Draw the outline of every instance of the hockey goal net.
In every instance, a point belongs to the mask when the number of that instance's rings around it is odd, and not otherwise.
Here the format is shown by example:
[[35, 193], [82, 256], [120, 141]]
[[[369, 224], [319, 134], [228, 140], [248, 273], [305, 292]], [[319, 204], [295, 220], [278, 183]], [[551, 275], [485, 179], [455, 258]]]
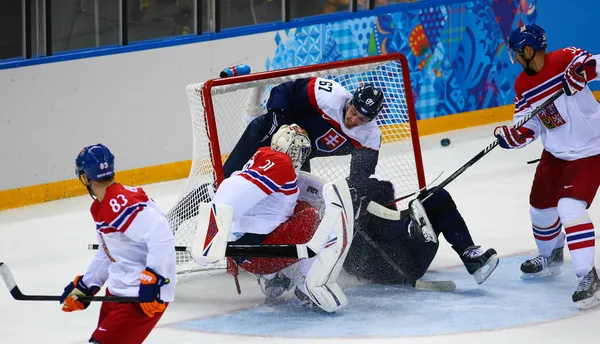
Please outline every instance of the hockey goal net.
[[[223, 179], [222, 164], [227, 158], [250, 121], [266, 112], [265, 107], [271, 88], [283, 82], [305, 77], [316, 76], [335, 80], [352, 92], [363, 83], [372, 83], [384, 92], [385, 100], [383, 109], [376, 120], [382, 134], [382, 146], [375, 177], [393, 182], [397, 196], [413, 192], [425, 184], [408, 68], [406, 58], [400, 54], [389, 54], [379, 56], [355, 59], [219, 79], [213, 79], [203, 83], [188, 85], [186, 89], [192, 116], [193, 132], [193, 160], [188, 182], [178, 203], [167, 215], [174, 229], [177, 245], [188, 246], [192, 243], [196, 222], [196, 210], [199, 202], [210, 202], [212, 189], [207, 185], [218, 185]], [[349, 176], [350, 156], [336, 157], [315, 158], [311, 160], [311, 172], [327, 181], [331, 181]], [[177, 260], [179, 273], [202, 270], [207, 271], [224, 268], [224, 262], [210, 267], [198, 267], [187, 252], [178, 252]]]

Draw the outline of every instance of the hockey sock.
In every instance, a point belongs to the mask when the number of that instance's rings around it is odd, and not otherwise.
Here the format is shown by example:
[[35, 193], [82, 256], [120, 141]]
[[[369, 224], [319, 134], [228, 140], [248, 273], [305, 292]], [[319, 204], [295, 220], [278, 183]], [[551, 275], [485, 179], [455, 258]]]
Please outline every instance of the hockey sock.
[[565, 224], [568, 246], [572, 259], [575, 272], [579, 276], [585, 276], [591, 269], [594, 265], [595, 247], [595, 235], [594, 226], [589, 217], [587, 211], [587, 202], [571, 198], [561, 198], [558, 203], [558, 211]]
[[540, 255], [544, 257], [549, 257], [554, 249], [564, 245], [564, 235], [561, 236], [562, 224], [557, 207], [542, 209], [540, 209], [530, 206], [530, 214], [532, 225], [533, 235], [535, 239]]
[[460, 256], [467, 247], [474, 245], [473, 241], [467, 226], [456, 205], [449, 193], [444, 189], [436, 191], [433, 195], [424, 202], [423, 205], [431, 222], [436, 234], [442, 233], [447, 241]]

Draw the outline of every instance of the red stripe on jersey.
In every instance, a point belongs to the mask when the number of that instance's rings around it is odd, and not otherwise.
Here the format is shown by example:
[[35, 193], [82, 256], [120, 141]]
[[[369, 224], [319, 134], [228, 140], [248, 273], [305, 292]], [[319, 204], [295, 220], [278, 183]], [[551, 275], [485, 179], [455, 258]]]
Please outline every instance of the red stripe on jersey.
[[590, 222], [582, 224], [581, 224], [569, 227], [566, 228], [566, 231], [567, 235], [575, 233], [592, 229], [594, 229], [594, 225]]
[[[341, 133], [343, 133], [340, 123], [337, 122], [324, 113], [324, 112], [319, 106], [316, 97], [315, 90], [315, 86], [316, 78], [312, 77], [309, 82], [307, 87], [308, 89], [308, 97], [312, 107], [320, 113], [323, 119], [324, 119]], [[349, 139], [353, 146], [359, 149], [363, 148], [362, 144], [358, 141], [346, 135], [344, 136]], [[344, 112], [342, 115], [342, 120], [346, 117]]]
[[143, 210], [146, 207], [143, 205], [141, 205], [134, 209], [132, 213], [122, 225], [119, 231], [123, 233], [126, 231], [135, 218], [139, 212]]
[[276, 184], [278, 188], [288, 183], [296, 180], [296, 173], [290, 157], [285, 153], [275, 151], [268, 147], [262, 147], [257, 150], [256, 154], [252, 158], [254, 162], [248, 169]]
[[246, 174], [242, 173], [238, 175], [249, 181], [261, 189], [265, 194], [270, 195], [274, 192], [259, 181]]
[[101, 233], [108, 234], [110, 233], [119, 232], [119, 230], [113, 227], [105, 227], [99, 230]]
[[533, 104], [539, 101], [541, 101], [545, 98], [549, 97], [558, 91], [562, 88], [562, 84], [560, 83], [555, 85], [535, 96], [528, 100], [528, 102], [533, 108]]
[[298, 192], [298, 188], [296, 187], [297, 188], [287, 190], [281, 189], [278, 190], [278, 192], [283, 193], [285, 195], [292, 195]]
[[583, 241], [571, 244], [568, 244], [568, 247], [570, 251], [584, 248], [593, 247], [595, 246], [595, 238], [591, 238], [590, 240]]

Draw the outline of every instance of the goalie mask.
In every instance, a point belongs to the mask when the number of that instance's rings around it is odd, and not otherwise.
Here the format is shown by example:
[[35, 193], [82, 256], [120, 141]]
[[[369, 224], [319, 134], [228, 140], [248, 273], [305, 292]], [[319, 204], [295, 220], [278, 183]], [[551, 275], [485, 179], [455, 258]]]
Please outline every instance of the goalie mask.
[[271, 142], [271, 148], [276, 151], [284, 153], [290, 156], [295, 170], [298, 171], [309, 156], [311, 151], [311, 142], [306, 131], [296, 124], [292, 124], [290, 125], [282, 125], [273, 136]]

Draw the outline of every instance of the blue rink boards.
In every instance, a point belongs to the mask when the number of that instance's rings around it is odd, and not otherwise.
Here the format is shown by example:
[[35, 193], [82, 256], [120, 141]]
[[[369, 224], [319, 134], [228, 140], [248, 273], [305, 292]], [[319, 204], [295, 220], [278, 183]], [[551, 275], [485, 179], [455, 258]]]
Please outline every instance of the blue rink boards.
[[434, 292], [418, 291], [403, 287], [370, 284], [345, 289], [350, 304], [339, 313], [329, 314], [301, 308], [289, 297], [274, 305], [263, 305], [222, 315], [179, 323], [171, 327], [204, 332], [274, 337], [309, 338], [401, 337], [458, 333], [498, 329], [550, 321], [581, 314], [570, 298], [577, 285], [571, 264], [564, 264], [561, 275], [549, 279], [528, 281], [520, 280], [519, 265], [530, 256], [500, 257], [500, 265], [486, 282], [479, 287], [463, 266], [426, 274], [425, 280], [454, 280], [458, 288], [453, 292]]

